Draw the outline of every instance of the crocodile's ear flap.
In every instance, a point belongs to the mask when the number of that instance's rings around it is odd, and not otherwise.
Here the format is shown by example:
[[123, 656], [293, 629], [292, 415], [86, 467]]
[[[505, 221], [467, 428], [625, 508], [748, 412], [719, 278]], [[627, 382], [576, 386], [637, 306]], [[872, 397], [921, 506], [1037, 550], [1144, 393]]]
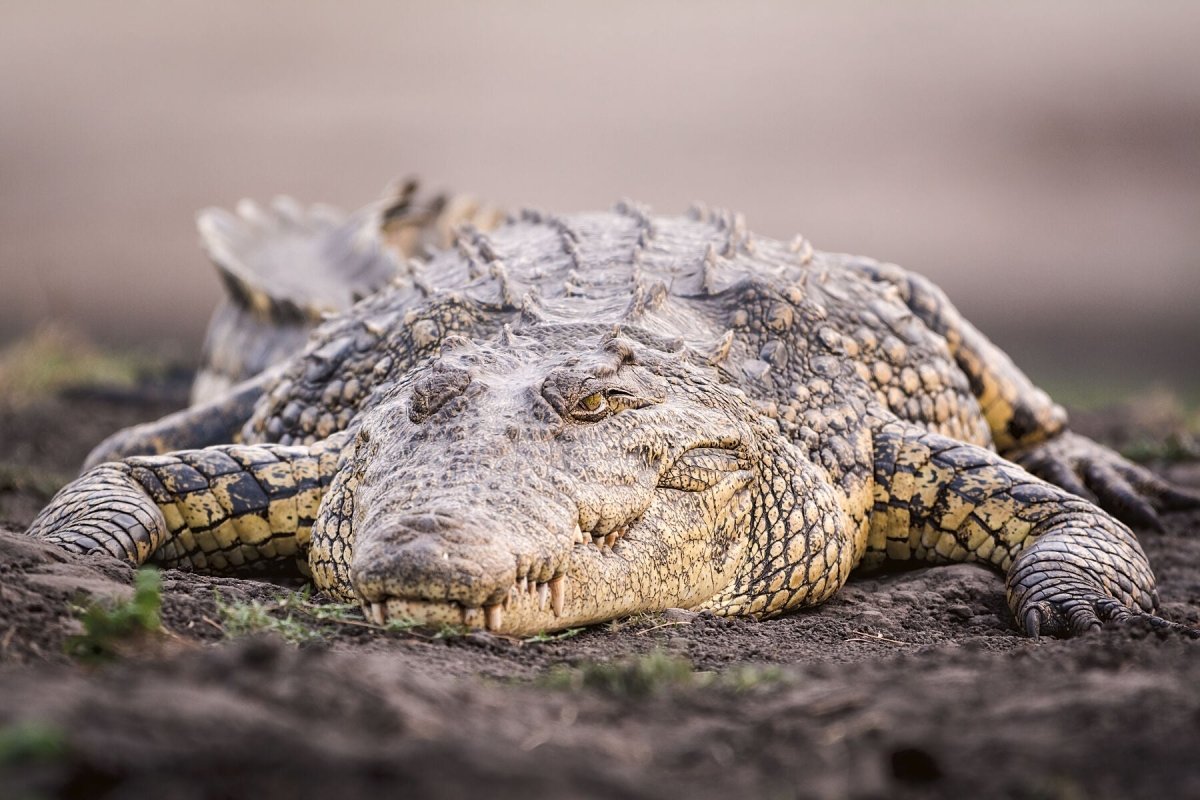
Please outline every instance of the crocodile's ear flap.
[[322, 204], [303, 207], [290, 197], [276, 197], [267, 208], [247, 199], [239, 203], [235, 214], [220, 208], [203, 209], [196, 218], [203, 246], [219, 274], [233, 303], [267, 322], [319, 321], [325, 313], [347, 309], [357, 297], [370, 294], [386, 283], [397, 271], [397, 261], [384, 246], [379, 234], [380, 204], [373, 204], [352, 215]]

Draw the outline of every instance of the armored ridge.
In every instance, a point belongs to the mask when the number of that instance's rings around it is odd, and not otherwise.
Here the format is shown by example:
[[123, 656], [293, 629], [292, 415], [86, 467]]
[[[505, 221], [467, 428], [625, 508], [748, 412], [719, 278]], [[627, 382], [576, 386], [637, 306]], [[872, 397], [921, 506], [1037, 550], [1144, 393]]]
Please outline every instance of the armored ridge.
[[[675, 606], [765, 617], [821, 602], [836, 592], [851, 571], [894, 560], [979, 561], [1004, 571], [1016, 623], [1031, 635], [1080, 633], [1107, 620], [1154, 613], [1154, 580], [1130, 529], [1078, 495], [1089, 495], [1140, 525], [1155, 521], [1155, 509], [1196, 504], [1198, 500], [1067, 429], [1065, 415], [921, 277], [873, 260], [815, 252], [802, 237], [788, 244], [751, 235], [740, 215], [698, 209], [685, 218], [660, 218], [629, 202], [611, 212], [563, 217], [527, 212], [488, 234], [466, 225], [450, 248], [423, 262], [408, 261], [389, 285], [318, 328], [301, 355], [223, 400], [117, 435], [98, 450], [103, 463], [61, 491], [29, 531], [78, 551], [102, 549], [126, 559], [231, 571], [296, 557], [324, 592], [361, 602], [371, 618], [474, 625], [512, 634], [559, 628]], [[1018, 458], [1058, 486], [1040, 479], [1005, 457]]]

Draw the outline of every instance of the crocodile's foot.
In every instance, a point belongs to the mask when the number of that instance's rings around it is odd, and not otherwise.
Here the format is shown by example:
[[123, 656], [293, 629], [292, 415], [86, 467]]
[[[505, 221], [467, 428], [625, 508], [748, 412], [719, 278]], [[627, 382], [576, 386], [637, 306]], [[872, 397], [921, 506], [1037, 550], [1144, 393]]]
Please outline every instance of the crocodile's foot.
[[1128, 461], [1114, 451], [1082, 436], [1068, 432], [1015, 454], [1011, 458], [1030, 472], [1078, 496], [1096, 503], [1129, 525], [1163, 532], [1160, 512], [1200, 508], [1200, 493], [1175, 487], [1146, 468]]
[[[1159, 602], [1148, 563], [1143, 559], [1127, 559], [1117, 556], [1124, 549], [1140, 553], [1140, 547], [1130, 530], [1097, 512], [1080, 518], [1054, 521], [1036, 533], [1032, 540], [1013, 560], [1006, 579], [1009, 606], [1019, 627], [1029, 636], [1072, 637], [1102, 628], [1106, 622], [1125, 622], [1136, 618], [1148, 621], [1153, 627], [1191, 630], [1157, 616]], [[1200, 631], [1191, 631], [1188, 636], [1200, 636]]]
[[1059, 599], [1037, 601], [1029, 604], [1019, 619], [1021, 627], [1026, 634], [1034, 638], [1045, 635], [1063, 638], [1077, 636], [1102, 629], [1105, 623], [1122, 623], [1142, 621], [1154, 629], [1175, 631], [1189, 638], [1200, 639], [1200, 630], [1146, 612], [1132, 611], [1113, 599], [1098, 594], [1093, 596], [1071, 596]]

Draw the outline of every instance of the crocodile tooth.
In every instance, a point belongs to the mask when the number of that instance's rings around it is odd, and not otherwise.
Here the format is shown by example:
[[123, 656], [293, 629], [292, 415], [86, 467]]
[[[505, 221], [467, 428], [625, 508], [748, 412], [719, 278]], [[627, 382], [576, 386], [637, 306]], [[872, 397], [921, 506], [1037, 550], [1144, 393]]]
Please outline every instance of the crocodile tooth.
[[539, 597], [539, 610], [544, 611], [550, 598], [550, 589], [547, 583], [537, 583], [537, 590]]
[[477, 628], [482, 627], [483, 617], [482, 610], [478, 607], [462, 608], [462, 622], [464, 626], [471, 628]]
[[519, 591], [523, 593], [528, 592], [529, 588], [529, 583], [528, 576], [522, 576], [520, 580], [519, 587]]
[[595, 534], [592, 539], [592, 543], [599, 549], [603, 546], [606, 537], [602, 534]]
[[499, 630], [502, 626], [503, 620], [503, 607], [499, 604], [484, 606], [484, 612], [486, 619], [486, 626], [488, 630], [493, 631]]
[[372, 621], [376, 624], [381, 626], [386, 623], [386, 608], [384, 603], [380, 602], [372, 602], [370, 605], [370, 616]]
[[618, 537], [618, 533], [614, 531], [606, 536], [604, 541], [607, 547], [611, 548], [613, 544], [617, 541]]
[[556, 617], [561, 616], [563, 609], [565, 598], [565, 575], [559, 575], [551, 580], [548, 584], [551, 597], [551, 603], [553, 612]]
[[582, 544], [587, 544], [588, 538], [577, 521], [574, 538], [575, 542]]

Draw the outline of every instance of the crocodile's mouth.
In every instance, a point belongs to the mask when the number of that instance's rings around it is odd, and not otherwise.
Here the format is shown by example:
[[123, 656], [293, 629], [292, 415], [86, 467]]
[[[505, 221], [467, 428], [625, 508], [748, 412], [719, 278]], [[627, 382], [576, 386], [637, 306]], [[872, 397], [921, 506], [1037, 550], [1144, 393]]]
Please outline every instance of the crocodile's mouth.
[[372, 622], [380, 626], [417, 624], [428, 627], [461, 627], [513, 635], [531, 634], [556, 628], [553, 622], [565, 611], [567, 578], [565, 574], [543, 583], [531, 583], [524, 592], [515, 586], [501, 603], [471, 607], [452, 601], [436, 601], [391, 597], [378, 601], [364, 604], [364, 612]]
[[618, 530], [602, 533], [586, 531], [577, 525], [567, 570], [547, 575], [546, 565], [537, 561], [528, 562], [512, 585], [496, 601], [479, 605], [470, 605], [456, 601], [390, 596], [363, 602], [363, 611], [368, 619], [380, 626], [415, 624], [428, 627], [464, 627], [511, 635], [528, 635], [612, 618], [612, 609], [601, 609], [575, 595], [569, 574], [572, 567], [594, 571], [598, 563], [611, 568], [616, 564], [603, 562], [615, 559], [620, 565], [622, 556], [628, 556], [633, 548], [626, 537], [637, 521]]
[[[742, 526], [751, 506], [747, 473], [728, 474], [714, 493], [679, 493], [669, 490], [655, 499], [643, 515], [616, 529], [584, 530], [576, 523], [573, 534], [558, 540], [570, 548], [547, 559], [518, 559], [518, 567], [503, 584], [486, 593], [460, 592], [457, 599], [429, 596], [430, 584], [409, 595], [402, 584], [374, 585], [375, 591], [360, 593], [366, 617], [382, 627], [390, 624], [483, 629], [497, 634], [522, 636], [594, 624], [642, 612], [659, 611], [669, 607], [694, 607], [706, 602], [729, 583], [742, 552], [745, 537], [729, 535]], [[715, 503], [725, 511], [720, 533], [707, 524], [705, 508]], [[472, 580], [459, 572], [459, 578], [469, 585]]]

